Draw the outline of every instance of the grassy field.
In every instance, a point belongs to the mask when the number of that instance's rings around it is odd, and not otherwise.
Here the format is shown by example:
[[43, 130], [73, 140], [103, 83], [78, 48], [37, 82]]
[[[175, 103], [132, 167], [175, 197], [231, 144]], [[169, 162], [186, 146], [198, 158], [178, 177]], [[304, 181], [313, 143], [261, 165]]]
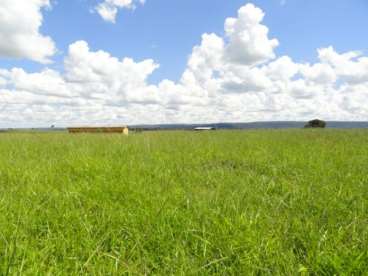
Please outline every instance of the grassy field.
[[92, 274], [97, 275], [217, 275], [334, 275], [362, 275], [368, 273], [368, 130], [268, 130], [264, 131], [230, 131], [205, 133], [183, 132], [158, 132], [135, 134], [128, 137], [98, 134], [72, 135], [61, 133], [0, 133], [0, 274], [62, 275]]

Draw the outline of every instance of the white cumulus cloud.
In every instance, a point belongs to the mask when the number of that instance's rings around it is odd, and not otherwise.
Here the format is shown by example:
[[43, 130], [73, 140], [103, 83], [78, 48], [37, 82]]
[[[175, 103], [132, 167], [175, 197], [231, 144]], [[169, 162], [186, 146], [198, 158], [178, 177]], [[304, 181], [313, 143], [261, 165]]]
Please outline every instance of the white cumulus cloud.
[[138, 4], [143, 5], [145, 4], [145, 0], [104, 0], [104, 1], [98, 4], [95, 8], [97, 12], [104, 20], [113, 23], [117, 22], [116, 21], [117, 14], [119, 10], [120, 9], [135, 9]]
[[276, 48], [279, 43], [277, 39], [268, 39], [268, 33], [269, 31], [267, 27], [261, 23], [264, 17], [264, 14], [262, 10], [252, 4], [247, 4], [239, 9], [237, 18], [228, 18], [225, 23], [225, 31], [230, 41], [227, 47], [227, 54], [230, 61], [236, 63], [247, 65], [253, 65], [265, 62], [275, 57], [274, 48]]
[[43, 63], [47, 63], [50, 62], [50, 58], [55, 54], [56, 50], [55, 44], [51, 38], [40, 33], [40, 28], [42, 24], [43, 17], [41, 11], [42, 9], [51, 7], [49, 0], [0, 0], [0, 57], [20, 58], [24, 58]]

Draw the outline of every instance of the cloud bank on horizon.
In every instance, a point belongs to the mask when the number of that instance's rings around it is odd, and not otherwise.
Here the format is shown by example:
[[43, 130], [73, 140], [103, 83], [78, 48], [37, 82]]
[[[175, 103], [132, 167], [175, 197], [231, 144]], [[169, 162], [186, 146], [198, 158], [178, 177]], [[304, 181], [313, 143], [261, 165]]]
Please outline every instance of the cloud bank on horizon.
[[[253, 4], [247, 4], [239, 8], [237, 16], [227, 18], [224, 25], [224, 37], [214, 33], [204, 33], [200, 45], [194, 46], [180, 80], [176, 82], [166, 79], [154, 86], [146, 80], [160, 65], [152, 59], [137, 61], [128, 57], [118, 58], [103, 50], [92, 50], [86, 41], [77, 41], [69, 46], [68, 52], [64, 59], [64, 68], [62, 72], [46, 68], [38, 72], [30, 73], [21, 68], [0, 69], [0, 121], [9, 126], [50, 125], [113, 124], [160, 123], [197, 123], [275, 120], [306, 120], [317, 117], [329, 120], [366, 120], [368, 113], [368, 58], [357, 51], [338, 53], [331, 47], [318, 49], [318, 63], [296, 63], [288, 56], [277, 56], [275, 50], [280, 42], [275, 38], [269, 37], [269, 28], [263, 24], [264, 12]], [[39, 31], [42, 21], [42, 9], [49, 6], [49, 0], [27, 0], [29, 14], [22, 13], [23, 6], [14, 4], [22, 0], [4, 0], [0, 6], [0, 56], [32, 59], [42, 63], [49, 62], [55, 51], [55, 45], [51, 38], [43, 36]], [[134, 0], [106, 0], [103, 4], [119, 7], [132, 7]], [[113, 16], [106, 19], [113, 22], [116, 14], [115, 10]]]

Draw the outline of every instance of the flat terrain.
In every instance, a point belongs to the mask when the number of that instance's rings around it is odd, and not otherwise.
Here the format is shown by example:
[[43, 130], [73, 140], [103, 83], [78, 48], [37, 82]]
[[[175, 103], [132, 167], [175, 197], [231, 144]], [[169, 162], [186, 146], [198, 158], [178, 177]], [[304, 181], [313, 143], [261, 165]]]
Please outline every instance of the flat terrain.
[[249, 275], [318, 275], [362, 275], [368, 272], [368, 130], [265, 130], [259, 131], [180, 132], [156, 132], [136, 134], [126, 137], [119, 135], [93, 134], [71, 135], [64, 133], [0, 133], [0, 274], [63, 275], [91, 274], [110, 275], [130, 274], [135, 275]]

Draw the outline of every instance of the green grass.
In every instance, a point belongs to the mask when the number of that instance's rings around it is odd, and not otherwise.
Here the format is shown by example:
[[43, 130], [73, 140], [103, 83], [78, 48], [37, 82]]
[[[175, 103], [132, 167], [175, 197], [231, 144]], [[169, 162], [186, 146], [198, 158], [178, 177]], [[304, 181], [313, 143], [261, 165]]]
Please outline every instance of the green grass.
[[126, 137], [100, 134], [72, 135], [61, 133], [14, 133], [0, 134], [0, 274], [49, 275], [78, 275], [82, 274], [103, 275], [215, 275], [362, 275], [368, 273], [368, 130], [288, 130], [275, 131], [230, 131], [205, 133], [183, 132], [157, 132], [137, 134]]

